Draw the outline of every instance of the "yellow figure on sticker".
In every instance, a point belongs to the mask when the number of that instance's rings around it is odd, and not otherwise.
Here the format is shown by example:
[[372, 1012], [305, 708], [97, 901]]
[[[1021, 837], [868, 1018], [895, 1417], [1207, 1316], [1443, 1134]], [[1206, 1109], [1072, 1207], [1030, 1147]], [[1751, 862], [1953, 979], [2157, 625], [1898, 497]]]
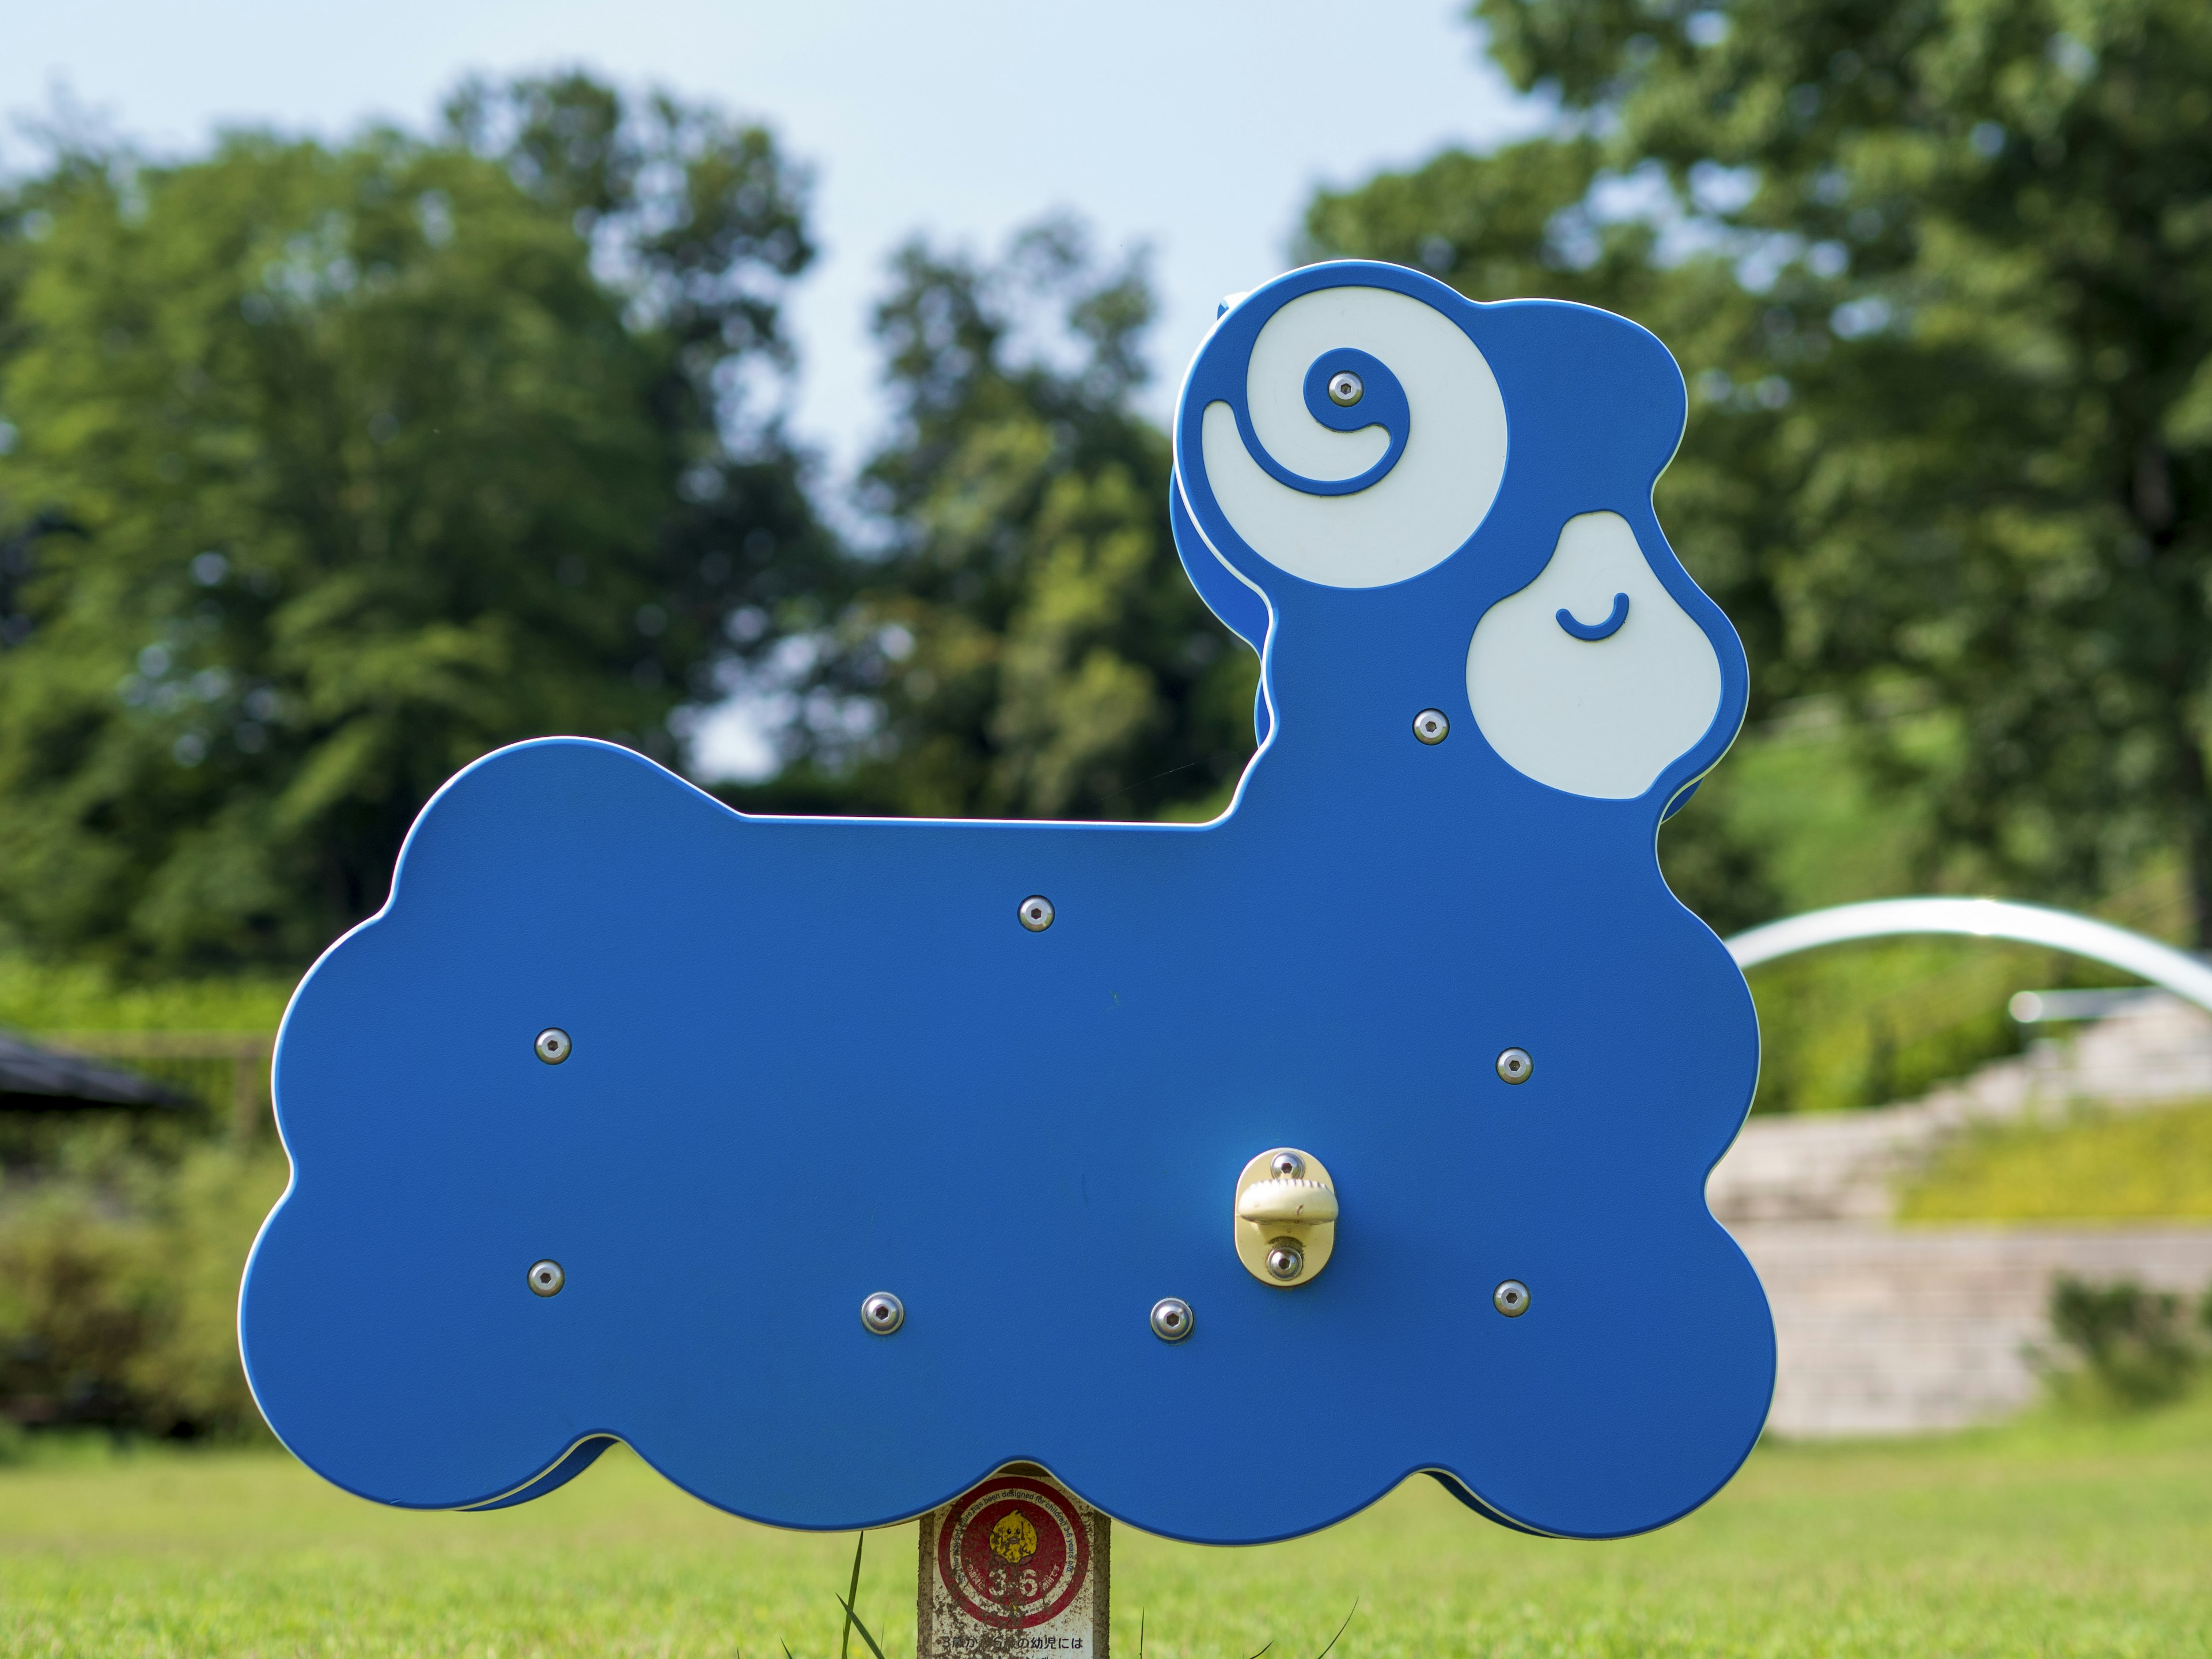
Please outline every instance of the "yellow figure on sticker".
[[1002, 1518], [993, 1528], [989, 1540], [993, 1553], [1010, 1565], [1018, 1565], [1036, 1554], [1039, 1546], [1038, 1534], [1033, 1524], [1018, 1512], [1012, 1512]]

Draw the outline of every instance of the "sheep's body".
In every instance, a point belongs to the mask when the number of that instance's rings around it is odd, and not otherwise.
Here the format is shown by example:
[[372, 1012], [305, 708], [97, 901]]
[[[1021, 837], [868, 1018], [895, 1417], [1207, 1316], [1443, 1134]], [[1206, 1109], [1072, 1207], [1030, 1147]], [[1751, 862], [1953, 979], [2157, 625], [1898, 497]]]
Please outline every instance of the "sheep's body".
[[[295, 998], [277, 1054], [277, 1109], [296, 1176], [256, 1248], [241, 1314], [249, 1375], [279, 1435], [327, 1477], [382, 1502], [477, 1506], [550, 1489], [616, 1436], [708, 1502], [786, 1526], [871, 1526], [931, 1508], [1007, 1460], [1036, 1459], [1103, 1510], [1152, 1530], [1215, 1542], [1252, 1541], [1326, 1525], [1423, 1468], [1513, 1525], [1593, 1537], [1660, 1525], [1716, 1491], [1756, 1438], [1772, 1383], [1772, 1328], [1752, 1270], [1704, 1207], [1702, 1183], [1747, 1109], [1758, 1054], [1748, 994], [1717, 941], [1665, 890], [1652, 850], [1659, 815], [1717, 757], [1741, 711], [1741, 651], [1657, 538], [1648, 491], [1680, 424], [1671, 361], [1631, 324], [1567, 307], [1445, 307], [1424, 278], [1345, 266], [1283, 279], [1232, 311], [1198, 358], [1179, 428], [1179, 541], [1210, 601], [1267, 647], [1270, 736], [1228, 816], [1209, 826], [865, 822], [744, 817], [626, 750], [570, 738], [518, 745], [471, 767], [425, 809], [383, 913], [331, 949]], [[1513, 447], [1467, 538], [1411, 576], [1334, 586], [1259, 560], [1193, 453], [1245, 307], [1384, 283], [1460, 327], [1495, 373]], [[1653, 572], [1621, 621], [1573, 592], [1578, 649], [1654, 648], [1649, 622], [1673, 595], [1716, 664], [1712, 720], [1632, 795], [1632, 750], [1559, 690], [1486, 708], [1479, 620], [1543, 571], [1571, 519], [1620, 514]], [[1287, 1144], [1326, 1161], [1344, 1212], [1326, 1272], [1291, 1291], [1258, 1283], [1231, 1249], [1231, 1187], [1247, 1157]], [[1563, 338], [1623, 388], [1609, 451], [1542, 466], [1554, 398], [1527, 372]], [[1567, 787], [1516, 772], [1485, 736], [1565, 731]], [[1420, 375], [1408, 372], [1412, 429], [1346, 461], [1466, 478], [1424, 452]], [[904, 1298], [906, 1326], [887, 1339], [860, 1328], [860, 1298], [880, 1289]], [[1146, 1313], [1163, 1296], [1196, 1310], [1189, 1340], [1158, 1341]], [[524, 1269], [539, 1256], [563, 1263], [560, 1295], [531, 1296]], [[1526, 1317], [1493, 1312], [1491, 1287], [1510, 1277], [1531, 1287]], [[545, 1025], [572, 1034], [573, 1055], [541, 1065], [530, 1041]], [[1453, 715], [1444, 743], [1415, 742], [1412, 716], [1431, 706]], [[1534, 1079], [1509, 1086], [1493, 1062], [1510, 1046], [1535, 1055]], [[1016, 921], [1027, 894], [1056, 907], [1046, 932]], [[1325, 538], [1305, 555], [1316, 578], [1340, 576]], [[1528, 661], [1552, 650], [1507, 613]]]

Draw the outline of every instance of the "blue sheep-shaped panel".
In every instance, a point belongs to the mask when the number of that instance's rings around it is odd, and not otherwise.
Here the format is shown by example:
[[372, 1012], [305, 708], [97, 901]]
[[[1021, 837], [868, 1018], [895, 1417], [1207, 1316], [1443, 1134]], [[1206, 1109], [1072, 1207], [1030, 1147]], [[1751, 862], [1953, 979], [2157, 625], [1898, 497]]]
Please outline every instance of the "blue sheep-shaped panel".
[[[550, 1491], [618, 1438], [705, 1501], [775, 1525], [850, 1529], [928, 1510], [1012, 1460], [1036, 1460], [1104, 1511], [1159, 1534], [1238, 1544], [1325, 1527], [1422, 1470], [1508, 1525], [1589, 1538], [1662, 1525], [1717, 1491], [1757, 1438], [1773, 1385], [1773, 1329], [1755, 1275], [1705, 1205], [1703, 1183], [1749, 1108], [1758, 1040], [1747, 987], [1717, 939], [1668, 892], [1655, 858], [1659, 822], [1727, 747], [1745, 707], [1741, 646], [1661, 537], [1650, 500], [1684, 419], [1681, 377], [1656, 339], [1617, 316], [1550, 301], [1479, 305], [1401, 268], [1343, 263], [1293, 271], [1228, 306], [1192, 363], [1176, 421], [1175, 535], [1198, 590], [1262, 654], [1261, 745], [1228, 813], [1208, 825], [798, 819], [739, 815], [629, 750], [583, 739], [541, 739], [490, 754], [447, 784], [413, 827], [385, 908], [333, 945], [301, 984], [279, 1036], [275, 1101], [294, 1178], [257, 1242], [242, 1296], [241, 1343], [256, 1398], [284, 1443], [331, 1481], [387, 1504], [491, 1508]], [[1251, 1172], [1293, 1148], [1257, 1200]]]

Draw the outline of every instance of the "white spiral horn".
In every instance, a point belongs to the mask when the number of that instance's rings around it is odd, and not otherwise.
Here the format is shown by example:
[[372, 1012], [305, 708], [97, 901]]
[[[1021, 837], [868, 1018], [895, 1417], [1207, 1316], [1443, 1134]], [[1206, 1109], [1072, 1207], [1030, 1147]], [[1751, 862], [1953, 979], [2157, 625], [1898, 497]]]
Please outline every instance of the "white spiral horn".
[[[1232, 404], [1216, 399], [1202, 413], [1202, 457], [1208, 484], [1227, 520], [1253, 550], [1286, 572], [1324, 586], [1359, 589], [1403, 581], [1436, 566], [1465, 543], [1488, 514], [1503, 479], [1508, 446], [1503, 394], [1484, 356], [1457, 323], [1423, 301], [1382, 287], [1340, 286], [1311, 291], [1285, 302], [1261, 328], [1250, 353], [1245, 389], [1250, 435], [1262, 453], [1255, 457]], [[1331, 353], [1347, 363], [1368, 359], [1374, 387], [1340, 386], [1354, 402], [1326, 424], [1316, 413], [1310, 380], [1331, 368]], [[1372, 399], [1376, 423], [1358, 424], [1363, 392]]]

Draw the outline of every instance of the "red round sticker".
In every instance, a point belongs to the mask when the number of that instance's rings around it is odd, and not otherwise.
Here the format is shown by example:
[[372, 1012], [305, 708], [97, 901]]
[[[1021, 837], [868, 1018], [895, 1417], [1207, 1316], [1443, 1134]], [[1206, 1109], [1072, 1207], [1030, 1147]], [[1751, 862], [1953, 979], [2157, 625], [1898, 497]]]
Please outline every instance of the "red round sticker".
[[999, 1629], [1022, 1629], [1047, 1623], [1067, 1608], [1087, 1578], [1089, 1549], [1087, 1528], [1065, 1498], [1049, 1488], [1019, 1475], [987, 1480], [958, 1500], [939, 1529], [937, 1551], [939, 1572], [946, 1587], [970, 1617]]

